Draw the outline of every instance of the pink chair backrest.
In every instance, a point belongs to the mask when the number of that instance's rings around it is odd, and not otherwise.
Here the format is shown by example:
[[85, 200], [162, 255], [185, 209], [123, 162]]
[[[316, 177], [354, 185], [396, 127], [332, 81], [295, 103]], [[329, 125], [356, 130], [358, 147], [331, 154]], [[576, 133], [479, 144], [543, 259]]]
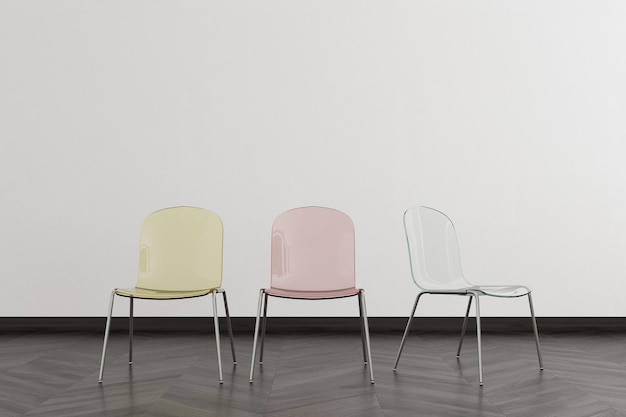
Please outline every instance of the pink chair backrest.
[[355, 251], [354, 224], [344, 212], [329, 208], [312, 206], [293, 209], [280, 214], [274, 221], [272, 230], [271, 265], [271, 287], [288, 291], [332, 291], [355, 287]]

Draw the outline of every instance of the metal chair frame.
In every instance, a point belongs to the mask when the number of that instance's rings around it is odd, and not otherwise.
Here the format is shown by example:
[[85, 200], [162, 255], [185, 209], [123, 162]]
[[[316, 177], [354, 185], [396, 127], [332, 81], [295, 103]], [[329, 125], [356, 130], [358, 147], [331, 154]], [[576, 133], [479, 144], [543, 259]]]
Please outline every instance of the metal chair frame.
[[[211, 294], [212, 298], [214, 329], [216, 344], [218, 366], [219, 380], [220, 384], [223, 384], [223, 376], [220, 343], [220, 335], [219, 318], [217, 308], [216, 294], [221, 293], [223, 298], [225, 313], [233, 360], [233, 365], [237, 364], [233, 338], [232, 325], [230, 317], [226, 292], [223, 288], [217, 288], [204, 295]], [[134, 324], [134, 299], [149, 299], [151, 298], [133, 297], [117, 294], [117, 290], [113, 290], [110, 298], [109, 307], [105, 329], [104, 343], [102, 352], [98, 382], [102, 384], [104, 371], [105, 361], [115, 297], [117, 295], [122, 297], [129, 298], [129, 366], [133, 365], [133, 346]], [[194, 298], [200, 297], [205, 295], [200, 296], [177, 298], [168, 298], [167, 300]], [[153, 299], [154, 300], [162, 301], [165, 299]]]
[[[394, 364], [393, 371], [397, 371], [397, 369], [406, 339], [411, 327], [412, 321], [415, 315], [418, 303], [422, 295], [426, 294], [441, 295], [452, 295], [469, 296], [469, 299], [462, 327], [460, 339], [456, 355], [457, 359], [460, 357], [470, 311], [472, 300], [474, 297], [476, 300], [476, 330], [478, 357], [479, 379], [479, 384], [483, 386], [482, 348], [481, 333], [481, 323], [479, 293], [475, 291], [457, 292], [421, 291], [417, 296], [408, 319], [407, 323]], [[540, 348], [537, 325], [533, 306], [531, 293], [527, 293], [528, 298], [537, 352], [540, 370], [544, 369]]]
[[345, 298], [357, 295], [359, 306], [361, 337], [362, 343], [364, 365], [369, 366], [370, 378], [370, 382], [374, 385], [374, 379], [371, 356], [370, 338], [368, 321], [364, 293], [364, 289], [359, 289], [357, 294], [344, 297], [322, 298], [309, 299], [289, 297], [284, 297], [268, 294], [264, 289], [260, 289], [259, 296], [257, 314], [255, 322], [255, 328], [250, 375], [250, 382], [253, 383], [256, 356], [259, 334], [259, 328], [260, 326], [261, 339], [259, 353], [259, 365], [263, 366], [264, 346], [267, 323], [267, 308], [269, 296], [280, 298], [300, 300], [316, 300]]

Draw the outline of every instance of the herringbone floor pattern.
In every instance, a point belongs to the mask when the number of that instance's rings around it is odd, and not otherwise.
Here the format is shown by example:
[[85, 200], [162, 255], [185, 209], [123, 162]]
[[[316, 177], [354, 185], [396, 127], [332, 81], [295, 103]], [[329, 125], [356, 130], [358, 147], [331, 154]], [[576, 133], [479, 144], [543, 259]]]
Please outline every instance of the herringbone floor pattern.
[[232, 365], [227, 337], [222, 339], [225, 384], [218, 384], [214, 338], [210, 333], [160, 332], [137, 332], [135, 339], [135, 356], [132, 368], [128, 366], [126, 334], [112, 333], [104, 382], [101, 386], [97, 380], [102, 333], [12, 333], [0, 335], [0, 416], [223, 416], [497, 416], [626, 416], [626, 334], [595, 331], [572, 333], [540, 333], [546, 370], [539, 372], [532, 333], [484, 333], [483, 348], [485, 386], [480, 389], [478, 380], [475, 337], [468, 335], [460, 361], [454, 357], [459, 335], [447, 333], [412, 333], [407, 343], [397, 373], [391, 370], [401, 336], [399, 332], [372, 333], [372, 346], [376, 385], [369, 384], [367, 369], [362, 364], [361, 341], [358, 333], [304, 333], [268, 334], [264, 366], [257, 370], [254, 385], [248, 382], [252, 338], [250, 334], [236, 334], [237, 366]]

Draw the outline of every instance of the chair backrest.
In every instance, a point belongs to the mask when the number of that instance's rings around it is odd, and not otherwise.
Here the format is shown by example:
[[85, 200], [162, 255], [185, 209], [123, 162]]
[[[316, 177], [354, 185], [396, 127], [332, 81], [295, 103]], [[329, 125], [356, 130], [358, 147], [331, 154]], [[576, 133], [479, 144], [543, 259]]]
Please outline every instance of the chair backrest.
[[312, 206], [289, 210], [281, 214], [275, 219], [272, 229], [271, 260], [271, 287], [288, 291], [331, 291], [355, 287], [355, 249], [354, 226], [352, 220], [343, 212], [329, 208]]
[[192, 207], [173, 207], [157, 211], [149, 215], [143, 223], [140, 239], [140, 254], [137, 287], [148, 289], [168, 291], [185, 291], [216, 288], [221, 287], [222, 279], [223, 245], [223, 225], [219, 216], [208, 210]]
[[411, 208], [404, 212], [404, 225], [409, 253], [412, 277], [417, 286], [425, 290], [445, 290], [463, 288], [471, 285], [465, 280], [462, 271], [458, 243], [454, 226], [451, 220], [443, 213], [432, 208], [420, 206]]

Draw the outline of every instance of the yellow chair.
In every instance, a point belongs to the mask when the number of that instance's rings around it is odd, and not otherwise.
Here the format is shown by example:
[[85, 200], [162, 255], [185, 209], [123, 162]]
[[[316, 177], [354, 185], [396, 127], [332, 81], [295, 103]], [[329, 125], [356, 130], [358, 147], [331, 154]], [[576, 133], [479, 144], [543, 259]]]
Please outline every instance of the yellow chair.
[[129, 328], [129, 365], [132, 365], [133, 341], [133, 304], [135, 298], [140, 299], [165, 300], [181, 299], [212, 295], [213, 313], [219, 375], [219, 382], [223, 384], [220, 344], [219, 325], [216, 300], [216, 294], [221, 293], [223, 297], [234, 365], [236, 360], [226, 293], [222, 288], [223, 240], [223, 225], [219, 215], [204, 209], [184, 206], [163, 209], [150, 214], [143, 223], [140, 240], [138, 280], [135, 287], [128, 289], [114, 289], [111, 295], [106, 325], [99, 377], [102, 384], [106, 351], [115, 296], [129, 297], [130, 301]]

